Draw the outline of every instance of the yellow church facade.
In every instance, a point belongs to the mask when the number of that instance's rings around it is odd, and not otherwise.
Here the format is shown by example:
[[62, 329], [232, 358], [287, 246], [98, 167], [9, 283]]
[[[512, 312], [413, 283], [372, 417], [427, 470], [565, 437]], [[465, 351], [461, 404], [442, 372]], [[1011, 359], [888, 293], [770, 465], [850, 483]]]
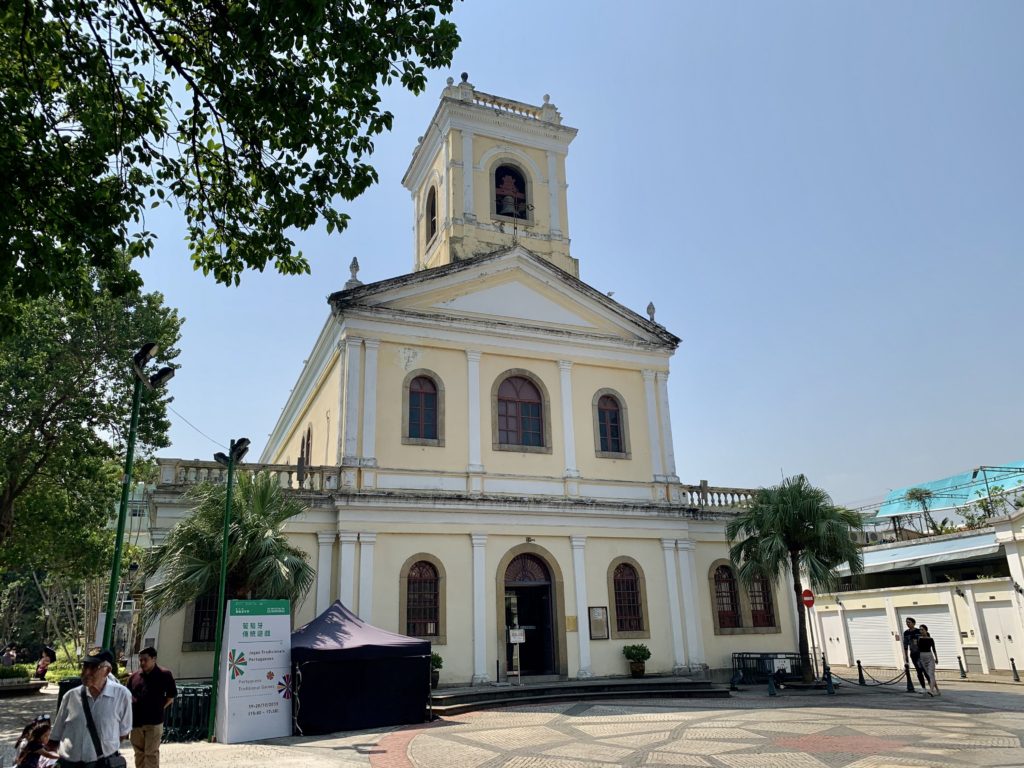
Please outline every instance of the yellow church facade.
[[[700, 674], [729, 668], [732, 652], [795, 650], [794, 598], [786, 585], [741, 585], [729, 563], [723, 526], [750, 491], [681, 484], [676, 467], [668, 392], [670, 361], [681, 340], [656, 322], [653, 307], [642, 317], [579, 279], [579, 264], [570, 254], [564, 160], [575, 134], [546, 96], [540, 107], [482, 93], [464, 78], [448, 85], [404, 177], [415, 212], [413, 272], [363, 285], [354, 262], [350, 281], [329, 297], [329, 314], [256, 467], [275, 472], [310, 508], [287, 529], [317, 569], [317, 583], [294, 613], [297, 627], [339, 600], [381, 628], [429, 639], [444, 659], [445, 683], [504, 681], [517, 662], [526, 678], [580, 678], [626, 674], [623, 645], [644, 642], [652, 651], [648, 672]], [[205, 631], [209, 608], [199, 604], [146, 630], [160, 645], [161, 660], [184, 677], [208, 675], [212, 653]], [[160, 460], [160, 483], [153, 497], [155, 542], [186, 513], [181, 492], [195, 481], [224, 479], [215, 463]], [[525, 639], [515, 653], [510, 639]]]

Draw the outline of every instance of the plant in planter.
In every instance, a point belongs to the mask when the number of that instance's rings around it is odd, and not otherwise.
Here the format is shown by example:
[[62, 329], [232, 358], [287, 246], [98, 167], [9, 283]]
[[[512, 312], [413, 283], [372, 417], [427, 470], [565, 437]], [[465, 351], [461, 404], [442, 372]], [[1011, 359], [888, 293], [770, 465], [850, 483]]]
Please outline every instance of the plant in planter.
[[431, 654], [431, 688], [436, 689], [439, 682], [439, 672], [443, 665], [443, 660], [439, 653], [433, 652]]
[[635, 678], [640, 678], [644, 676], [645, 672], [645, 662], [651, 657], [651, 653], [648, 647], [643, 644], [631, 644], [623, 647], [623, 654], [629, 663], [631, 676]]

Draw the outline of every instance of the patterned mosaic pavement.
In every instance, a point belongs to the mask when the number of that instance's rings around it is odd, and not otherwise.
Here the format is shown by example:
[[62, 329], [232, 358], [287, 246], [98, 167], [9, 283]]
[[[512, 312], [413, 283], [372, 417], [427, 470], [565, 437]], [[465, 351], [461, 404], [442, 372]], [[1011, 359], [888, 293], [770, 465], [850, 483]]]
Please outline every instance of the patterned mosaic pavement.
[[[370, 756], [371, 765], [383, 768], [608, 768], [615, 766], [703, 766], [713, 768], [944, 768], [960, 766], [1024, 767], [1024, 696], [1010, 691], [993, 695], [1007, 701], [1005, 710], [994, 698], [989, 703], [968, 703], [951, 691], [942, 699], [892, 693], [869, 696], [794, 698], [774, 700], [749, 695], [721, 702], [655, 701], [527, 706], [479, 712], [451, 718], [426, 729], [385, 735]], [[404, 749], [391, 749], [391, 740], [400, 738]]]

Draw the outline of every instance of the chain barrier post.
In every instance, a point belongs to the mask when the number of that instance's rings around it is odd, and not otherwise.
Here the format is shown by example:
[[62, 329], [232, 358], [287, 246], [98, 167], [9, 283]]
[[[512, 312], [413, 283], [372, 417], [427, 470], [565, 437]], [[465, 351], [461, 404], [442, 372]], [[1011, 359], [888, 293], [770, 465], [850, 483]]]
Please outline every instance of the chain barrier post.
[[776, 688], [773, 674], [768, 674], [768, 696], [777, 696], [777, 692]]
[[958, 665], [959, 667], [960, 679], [967, 679], [967, 674], [965, 668], [960, 656], [957, 656]]
[[862, 686], [866, 686], [866, 682], [865, 679], [862, 665], [860, 660], [856, 660], [858, 672], [858, 685]]
[[906, 691], [912, 693], [916, 690], [915, 689], [911, 677], [910, 668], [909, 664], [905, 664], [904, 669], [904, 673], [906, 676]]
[[1021, 682], [1021, 680], [1013, 657], [1011, 657], [1010, 661], [1012, 672], [1013, 682]]

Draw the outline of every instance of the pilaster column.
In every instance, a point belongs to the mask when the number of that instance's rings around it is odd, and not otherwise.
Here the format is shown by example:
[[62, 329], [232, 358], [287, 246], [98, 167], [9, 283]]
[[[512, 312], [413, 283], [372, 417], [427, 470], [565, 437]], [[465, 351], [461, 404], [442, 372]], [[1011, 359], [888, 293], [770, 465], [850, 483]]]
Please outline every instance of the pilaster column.
[[317, 532], [318, 547], [316, 594], [316, 616], [322, 614], [330, 605], [330, 597], [331, 589], [330, 580], [332, 573], [332, 559], [333, 545], [337, 535], [335, 531]]
[[669, 618], [672, 632], [673, 648], [673, 672], [677, 674], [686, 670], [686, 660], [679, 604], [678, 581], [675, 553], [676, 544], [674, 539], [661, 539], [666, 573], [669, 602]]
[[467, 221], [475, 221], [474, 194], [474, 176], [473, 145], [474, 133], [462, 128], [463, 187], [464, 204], [463, 206], [464, 216]]
[[681, 587], [682, 617], [685, 628], [687, 655], [691, 669], [705, 664], [701, 615], [698, 605], [696, 591], [698, 584], [694, 552], [697, 544], [691, 540], [677, 540], [676, 545]]
[[966, 586], [964, 590], [970, 616], [973, 627], [974, 634], [974, 638], [978, 646], [980, 659], [983, 674], [989, 674], [992, 666], [984, 636], [983, 626], [981, 619], [974, 592], [972, 587]]
[[582, 679], [592, 677], [588, 615], [588, 601], [586, 579], [585, 556], [586, 536], [570, 536], [572, 550], [575, 588], [578, 642], [579, 646], [579, 669], [577, 673], [577, 678]]
[[565, 478], [577, 478], [581, 475], [576, 464], [576, 455], [573, 419], [573, 405], [571, 371], [573, 365], [572, 361], [560, 360], [558, 363], [560, 375], [561, 407], [562, 414], [565, 470]]
[[665, 459], [665, 465], [664, 472], [669, 482], [680, 482], [676, 472], [672, 431], [667, 384], [669, 371], [659, 371], [656, 375], [657, 390], [660, 416], [661, 438]]
[[375, 451], [377, 372], [378, 351], [380, 344], [379, 340], [367, 339], [363, 341], [365, 346], [365, 364], [363, 382], [362, 439], [362, 454], [361, 465], [366, 466], [376, 466]]
[[346, 341], [345, 356], [344, 435], [342, 465], [358, 465], [359, 392], [360, 384], [361, 350], [362, 338], [349, 337]]
[[479, 684], [489, 682], [486, 667], [486, 631], [485, 627], [486, 611], [485, 592], [486, 534], [478, 533], [472, 533], [471, 538], [473, 557], [473, 669], [472, 684]]
[[[889, 626], [897, 628], [895, 634], [897, 641], [892, 644], [892, 651], [895, 665], [897, 669], [902, 668], [905, 662], [904, 661], [902, 645], [902, 628], [891, 597], [886, 597], [884, 600], [885, 609]], [[808, 644], [811, 640], [808, 636]], [[806, 581], [803, 583], [810, 583]]]
[[346, 367], [347, 363], [346, 344], [343, 340], [337, 343], [339, 353], [338, 364], [340, 373], [339, 381], [337, 420], [336, 460], [339, 467], [342, 463], [345, 452], [345, 431], [344, 433], [346, 394]]
[[550, 220], [550, 235], [560, 237], [562, 236], [561, 228], [559, 199], [560, 183], [558, 176], [558, 166], [556, 154], [552, 151], [548, 150], [546, 154], [547, 161]]
[[359, 607], [358, 616], [367, 623], [372, 623], [373, 607], [373, 576], [376, 533], [359, 532], [360, 552]]
[[655, 481], [665, 481], [661, 453], [661, 444], [655, 387], [655, 374], [653, 370], [645, 369], [641, 371], [644, 382], [650, 449], [652, 464], [652, 469]]
[[339, 531], [338, 537], [341, 543], [339, 570], [339, 599], [349, 610], [353, 610], [355, 593], [354, 589], [355, 571], [355, 552], [358, 536], [357, 532]]
[[468, 464], [467, 471], [471, 473], [481, 473], [485, 470], [482, 465], [481, 448], [481, 414], [480, 391], [480, 366], [481, 352], [474, 350], [467, 350], [467, 379], [468, 395], [467, 399], [469, 432], [468, 437]]

